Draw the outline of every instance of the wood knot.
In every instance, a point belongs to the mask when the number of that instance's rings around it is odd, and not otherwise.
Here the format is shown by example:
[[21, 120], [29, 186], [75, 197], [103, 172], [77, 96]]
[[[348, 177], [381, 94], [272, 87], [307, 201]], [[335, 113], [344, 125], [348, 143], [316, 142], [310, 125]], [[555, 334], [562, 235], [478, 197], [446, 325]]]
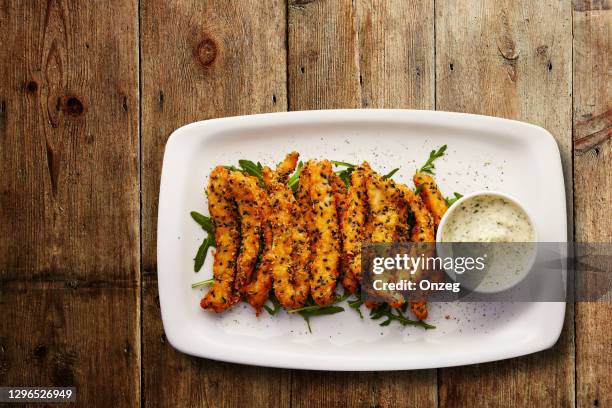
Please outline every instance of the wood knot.
[[26, 93], [32, 93], [30, 94], [36, 93], [38, 89], [38, 85], [37, 82], [32, 80], [32, 81], [27, 82], [26, 86], [25, 84], [25, 89]]
[[69, 95], [60, 98], [58, 102], [58, 108], [65, 114], [71, 116], [79, 116], [83, 114], [85, 109], [83, 103], [75, 96]]
[[44, 358], [47, 354], [48, 350], [46, 346], [41, 344], [40, 344], [36, 346], [33, 351], [34, 356], [38, 359], [40, 359]]
[[500, 55], [503, 59], [505, 63], [515, 64], [519, 58], [519, 53], [515, 46], [514, 42], [510, 41], [505, 43], [503, 47], [498, 46], [498, 51]]
[[216, 58], [218, 51], [218, 47], [216, 41], [206, 35], [200, 42], [197, 47], [195, 51], [195, 56], [198, 61], [202, 66], [206, 68], [213, 64]]

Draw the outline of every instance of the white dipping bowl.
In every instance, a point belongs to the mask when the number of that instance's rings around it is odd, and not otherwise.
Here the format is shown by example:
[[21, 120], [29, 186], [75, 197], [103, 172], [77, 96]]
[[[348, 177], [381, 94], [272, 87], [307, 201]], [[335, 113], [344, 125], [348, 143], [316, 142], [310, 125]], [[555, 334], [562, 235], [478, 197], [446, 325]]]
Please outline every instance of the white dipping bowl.
[[[453, 255], [446, 252], [449, 245], [440, 245], [443, 243], [450, 243], [442, 241], [443, 233], [448, 221], [452, 219], [458, 210], [463, 204], [481, 197], [485, 197], [502, 198], [514, 205], [520, 211], [524, 214], [526, 219], [532, 228], [533, 234], [532, 239], [534, 243], [532, 251], [521, 259], [522, 263], [522, 271], [509, 277], [505, 275], [503, 278], [504, 282], [493, 287], [481, 285], [474, 287], [465, 287], [475, 292], [489, 294], [502, 292], [512, 288], [522, 281], [529, 273], [535, 262], [537, 251], [537, 229], [532, 217], [523, 205], [516, 199], [508, 194], [496, 191], [486, 190], [481, 190], [469, 194], [459, 199], [448, 208], [440, 222], [436, 235], [436, 243], [438, 256], [442, 258]], [[446, 271], [449, 277], [453, 279], [454, 273], [451, 271]], [[472, 241], [463, 241], [467, 243]]]

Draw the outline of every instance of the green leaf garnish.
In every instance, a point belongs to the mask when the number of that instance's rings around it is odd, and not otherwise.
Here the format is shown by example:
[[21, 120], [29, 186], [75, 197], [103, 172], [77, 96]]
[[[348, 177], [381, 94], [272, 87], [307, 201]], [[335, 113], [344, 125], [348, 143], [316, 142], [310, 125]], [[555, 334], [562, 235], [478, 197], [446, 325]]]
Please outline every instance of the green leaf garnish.
[[434, 161], [440, 157], [444, 156], [447, 146], [448, 145], [443, 145], [437, 150], [432, 150], [427, 161], [417, 172], [423, 172], [431, 174], [435, 174], [435, 166]]
[[212, 218], [204, 215], [195, 211], [191, 211], [190, 214], [193, 219], [207, 232], [212, 235], [214, 235], [214, 228], [212, 220]]
[[262, 167], [261, 163], [258, 162], [257, 164], [249, 160], [246, 160], [242, 159], [244, 160], [239, 160], [239, 164], [242, 169], [247, 173], [258, 178], [259, 179], [263, 182], [263, 175], [262, 171], [263, 167]]
[[289, 178], [287, 183], [294, 193], [296, 193], [299, 187], [299, 179], [303, 165], [303, 163], [301, 160], [298, 164], [296, 169], [293, 175]]
[[296, 309], [288, 310], [288, 313], [296, 313], [304, 311], [312, 311], [329, 307], [336, 304], [340, 303], [350, 297], [350, 294], [345, 294], [343, 295], [336, 295], [335, 299], [330, 305], [326, 306], [321, 306], [316, 304], [310, 299], [308, 299], [306, 306]]
[[448, 207], [449, 207], [453, 204], [458, 200], [463, 197], [463, 195], [457, 192], [454, 192], [454, 197], [446, 197], [445, 200], [446, 203]]
[[392, 177], [399, 169], [400, 168], [395, 168], [388, 173], [384, 175], [383, 174], [383, 179], [388, 179]]
[[296, 309], [288, 310], [289, 314], [297, 313], [304, 319], [307, 325], [309, 332], [313, 333], [312, 332], [310, 324], [310, 318], [316, 316], [335, 314], [344, 311], [344, 308], [335, 305], [347, 299], [351, 294], [344, 294], [343, 296], [337, 295], [331, 305], [326, 306], [322, 306], [315, 304], [313, 300], [309, 298], [304, 307]]
[[330, 160], [332, 161], [330, 162], [336, 166], [342, 166], [344, 167], [353, 168], [357, 167], [357, 165], [345, 162], [339, 161]]
[[305, 310], [298, 312], [300, 316], [304, 319], [307, 325], [309, 332], [312, 333], [310, 322], [310, 318], [315, 316], [328, 315], [339, 313], [344, 311], [344, 308], [337, 306], [328, 306], [326, 307], [321, 307], [317, 309], [311, 310]]
[[435, 329], [436, 327], [425, 322], [420, 320], [413, 320], [406, 318], [400, 309], [394, 309], [390, 308], [388, 304], [384, 304], [375, 309], [370, 310], [370, 318], [373, 320], [377, 320], [384, 317], [388, 320], [383, 321], [379, 326], [388, 326], [392, 321], [396, 321], [405, 326], [409, 325], [421, 327], [427, 330], [431, 329]]
[[272, 307], [268, 306], [269, 305], [264, 304], [264, 309], [271, 315], [276, 315], [281, 309], [282, 308], [280, 303], [274, 294], [275, 293], [271, 293], [268, 299], [269, 299], [272, 304]]
[[356, 311], [359, 315], [361, 319], [363, 319], [363, 315], [360, 308], [364, 303], [364, 301], [359, 294], [357, 298], [353, 300], [349, 300], [348, 303], [349, 307]]
[[213, 284], [214, 280], [214, 278], [211, 278], [209, 279], [195, 283], [191, 285], [192, 288], [196, 288], [202, 286], [207, 286]]
[[212, 236], [208, 236], [202, 243], [199, 248], [194, 259], [194, 272], [199, 272], [203, 265], [209, 248], [211, 247], [215, 239], [210, 237]]
[[336, 173], [343, 182], [345, 183], [346, 187], [350, 187], [351, 183], [351, 175], [354, 170], [354, 168], [349, 168], [347, 169], [346, 169]]

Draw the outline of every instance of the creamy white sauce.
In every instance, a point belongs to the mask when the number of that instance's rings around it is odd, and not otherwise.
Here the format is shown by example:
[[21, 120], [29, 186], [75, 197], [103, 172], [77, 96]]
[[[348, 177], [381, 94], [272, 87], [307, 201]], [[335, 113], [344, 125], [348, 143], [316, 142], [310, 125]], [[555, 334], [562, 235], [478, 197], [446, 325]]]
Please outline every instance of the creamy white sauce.
[[491, 195], [480, 195], [462, 202], [449, 216], [445, 223], [441, 238], [443, 242], [532, 242], [534, 238], [534, 229], [526, 213], [514, 203], [502, 197]]
[[512, 286], [521, 279], [528, 271], [535, 248], [535, 234], [534, 227], [525, 211], [513, 202], [500, 196], [487, 194], [474, 197], [463, 202], [449, 214], [441, 232], [441, 242], [464, 242], [485, 243], [479, 250], [486, 252], [486, 270], [470, 276], [464, 276], [464, 285], [469, 288], [487, 292], [495, 292]]

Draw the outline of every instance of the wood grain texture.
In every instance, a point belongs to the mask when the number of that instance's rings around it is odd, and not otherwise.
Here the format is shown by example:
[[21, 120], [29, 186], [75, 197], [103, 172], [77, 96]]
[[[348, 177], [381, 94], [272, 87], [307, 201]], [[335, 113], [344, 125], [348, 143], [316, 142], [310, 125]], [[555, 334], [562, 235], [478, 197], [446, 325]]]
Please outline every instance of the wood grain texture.
[[355, 6], [351, 0], [325, 0], [319, 1], [297, 0], [288, 0], [288, 62], [287, 66], [288, 86], [288, 109], [294, 110], [349, 108], [357, 108], [361, 106], [361, 91], [359, 83], [359, 64], [357, 20]]
[[138, 292], [136, 287], [126, 288], [71, 288], [61, 284], [51, 284], [43, 288], [0, 288], [0, 307], [2, 314], [0, 321], [0, 386], [76, 386], [77, 407], [134, 407], [140, 404], [140, 348], [138, 304]]
[[116, 5], [112, 15], [100, 2], [81, 3], [49, 0], [36, 2], [0, 1], [0, 208], [0, 311], [0, 385], [76, 385], [80, 406], [134, 406], [140, 401], [139, 271], [138, 132], [138, 66], [137, 1], [126, 1]]
[[[289, 1], [289, 59], [288, 70], [289, 108], [293, 110], [308, 109], [368, 107], [375, 108], [411, 108], [434, 109], [433, 1], [381, 1], [371, 2], [363, 0], [358, 2], [344, 1]], [[437, 401], [436, 370], [400, 372], [363, 372], [359, 373], [304, 371], [294, 371], [291, 380], [291, 406], [298, 407], [322, 406], [355, 407], [435, 406]]]
[[[571, 10], [569, 2], [493, 1], [436, 1], [436, 105], [438, 110], [471, 112], [517, 119], [541, 125], [553, 134], [560, 148], [566, 180], [572, 180], [571, 139], [571, 73], [572, 65]], [[557, 407], [574, 405], [573, 307], [568, 305], [565, 324], [561, 338], [552, 349], [532, 355], [495, 363], [438, 370], [440, 406], [520, 406]], [[571, 227], [572, 185], [568, 181], [567, 188], [569, 223]]]
[[358, 0], [357, 5], [359, 48], [359, 67], [363, 108], [378, 108], [435, 109], [435, 71], [434, 16], [434, 0], [406, 1], [402, 0], [380, 1]]
[[[574, 72], [573, 76], [574, 96], [574, 146], [575, 238], [577, 242], [612, 242], [612, 221], [609, 216], [612, 211], [612, 147], [609, 140], [612, 135], [612, 68], [610, 57], [612, 50], [612, 11], [610, 1], [574, 1], [573, 25], [574, 39]], [[576, 398], [578, 407], [612, 406], [612, 382], [609, 373], [612, 362], [612, 325], [609, 320], [612, 309], [611, 303], [588, 303], [578, 302], [576, 306]]]
[[160, 170], [165, 143], [171, 132], [189, 122], [218, 117], [286, 110], [286, 53], [285, 4], [281, 0], [228, 2], [223, 0], [179, 1], [152, 0], [141, 3], [142, 111], [142, 195], [143, 322], [144, 402], [146, 406], [180, 406], [267, 407], [287, 405], [289, 396], [288, 374], [282, 371], [257, 367], [249, 367], [194, 358], [175, 351], [165, 340], [160, 314], [156, 274], [155, 235]]

